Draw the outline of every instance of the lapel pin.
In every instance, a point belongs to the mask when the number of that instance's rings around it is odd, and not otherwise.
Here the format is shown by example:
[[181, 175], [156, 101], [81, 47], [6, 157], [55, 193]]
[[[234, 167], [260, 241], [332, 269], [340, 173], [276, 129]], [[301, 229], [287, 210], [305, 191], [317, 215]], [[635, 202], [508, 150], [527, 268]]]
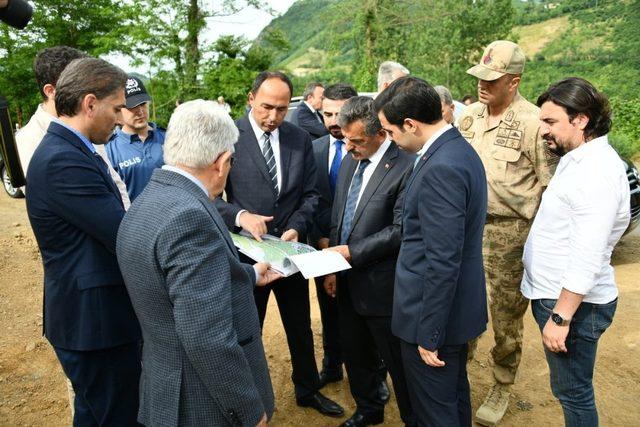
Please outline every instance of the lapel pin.
[[423, 155], [422, 160], [426, 160], [426, 156], [424, 156]]
[[386, 163], [385, 166], [386, 170], [387, 169], [390, 167], [389, 163]]

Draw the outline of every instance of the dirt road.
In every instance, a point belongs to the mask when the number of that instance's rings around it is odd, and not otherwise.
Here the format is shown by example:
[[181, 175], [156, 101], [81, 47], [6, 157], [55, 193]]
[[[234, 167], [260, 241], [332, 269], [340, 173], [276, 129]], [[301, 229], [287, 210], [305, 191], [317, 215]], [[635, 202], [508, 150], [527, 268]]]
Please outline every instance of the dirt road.
[[[0, 426], [51, 426], [70, 425], [70, 417], [63, 375], [51, 348], [41, 336], [42, 324], [42, 264], [28, 221], [23, 200], [13, 200], [0, 193]], [[640, 417], [640, 280], [640, 235], [626, 237], [619, 245], [613, 258], [620, 291], [618, 310], [612, 326], [601, 339], [595, 378], [598, 405], [602, 426], [623, 426], [638, 425]], [[554, 426], [562, 425], [561, 409], [551, 394], [548, 383], [548, 369], [543, 355], [539, 332], [529, 312], [525, 318], [525, 338], [523, 359], [510, 407], [502, 425], [507, 426], [539, 425]], [[295, 404], [290, 376], [290, 363], [285, 337], [273, 299], [263, 333], [276, 399], [277, 408], [272, 424], [278, 426], [325, 426], [338, 425], [340, 421], [319, 416], [312, 410], [298, 408]], [[470, 366], [473, 409], [477, 408], [491, 384], [489, 353], [492, 338], [489, 331], [480, 341], [478, 354]], [[346, 380], [326, 387], [322, 392], [344, 405], [348, 415], [354, 411]], [[315, 293], [312, 286], [312, 317], [318, 360], [321, 356], [320, 322]], [[393, 399], [387, 407], [385, 425], [401, 425]]]

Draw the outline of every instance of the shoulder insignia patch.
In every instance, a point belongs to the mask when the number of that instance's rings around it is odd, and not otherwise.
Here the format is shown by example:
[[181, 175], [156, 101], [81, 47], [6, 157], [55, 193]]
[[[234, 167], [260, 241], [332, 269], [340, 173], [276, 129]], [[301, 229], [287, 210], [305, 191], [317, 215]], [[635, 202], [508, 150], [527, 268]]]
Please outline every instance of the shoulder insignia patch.
[[511, 122], [514, 118], [514, 112], [515, 111], [511, 110], [510, 111], [509, 110], [505, 116], [504, 120], [508, 122]]
[[465, 131], [466, 131], [470, 128], [473, 123], [473, 119], [471, 116], [468, 116], [464, 117], [460, 124], [460, 130]]

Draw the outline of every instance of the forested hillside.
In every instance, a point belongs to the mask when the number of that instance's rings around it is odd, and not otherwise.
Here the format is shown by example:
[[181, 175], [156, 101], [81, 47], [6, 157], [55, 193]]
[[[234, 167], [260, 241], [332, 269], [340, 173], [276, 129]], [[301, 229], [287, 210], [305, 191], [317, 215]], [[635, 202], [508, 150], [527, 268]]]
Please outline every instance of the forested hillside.
[[475, 81], [464, 72], [482, 54], [482, 46], [497, 38], [508, 38], [521, 44], [528, 58], [521, 92], [532, 101], [551, 83], [567, 76], [580, 76], [590, 80], [609, 95], [615, 115], [613, 139], [618, 150], [627, 156], [640, 151], [640, 22], [640, 0], [570, 0], [551, 2], [498, 0], [445, 2], [436, 0], [391, 1], [383, 0], [299, 0], [282, 16], [274, 20], [265, 30], [265, 34], [275, 29], [280, 30], [290, 47], [275, 56], [276, 66], [293, 73], [298, 93], [306, 82], [313, 80], [328, 82], [340, 80], [355, 84], [361, 91], [374, 90], [375, 69], [381, 60], [390, 59], [404, 63], [411, 71], [435, 84], [447, 84], [456, 97], [475, 92]]

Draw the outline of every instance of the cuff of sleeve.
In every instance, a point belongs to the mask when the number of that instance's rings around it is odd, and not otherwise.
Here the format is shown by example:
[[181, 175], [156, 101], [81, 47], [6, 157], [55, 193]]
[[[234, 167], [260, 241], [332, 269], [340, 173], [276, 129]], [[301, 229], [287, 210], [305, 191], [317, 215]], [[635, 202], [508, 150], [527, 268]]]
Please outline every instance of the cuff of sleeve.
[[255, 266], [255, 265], [251, 267], [253, 267], [254, 275], [254, 285], [257, 284], [258, 278], [259, 278], [259, 274]]
[[576, 277], [572, 277], [564, 277], [561, 281], [562, 287], [568, 291], [577, 294], [582, 295], [586, 295], [591, 289], [595, 284], [591, 279], [591, 281], [585, 278]]
[[247, 212], [247, 210], [243, 209], [236, 214], [234, 225], [237, 227], [241, 227], [239, 220], [242, 213]]

